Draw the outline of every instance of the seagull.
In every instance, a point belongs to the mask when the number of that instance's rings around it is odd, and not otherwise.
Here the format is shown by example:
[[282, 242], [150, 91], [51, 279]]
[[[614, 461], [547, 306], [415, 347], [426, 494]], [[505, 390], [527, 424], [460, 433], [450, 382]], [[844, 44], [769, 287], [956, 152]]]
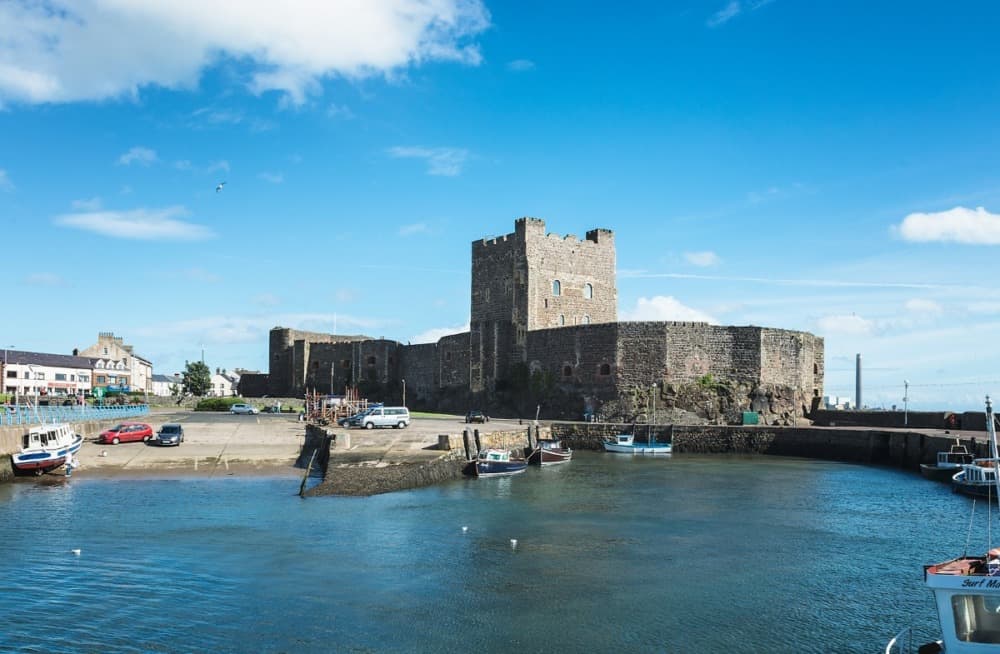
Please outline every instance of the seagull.
[[226, 182], [222, 182], [217, 185], [215, 189], [216, 193], [220, 192], [223, 188], [225, 186]]

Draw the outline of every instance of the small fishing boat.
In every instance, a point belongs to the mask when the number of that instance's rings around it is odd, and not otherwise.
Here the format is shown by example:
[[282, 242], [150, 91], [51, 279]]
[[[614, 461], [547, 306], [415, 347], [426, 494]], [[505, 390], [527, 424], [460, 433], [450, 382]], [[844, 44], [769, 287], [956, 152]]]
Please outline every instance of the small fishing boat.
[[12, 463], [15, 469], [21, 471], [31, 471], [38, 475], [63, 465], [69, 454], [76, 454], [83, 442], [83, 437], [75, 433], [67, 422], [34, 426], [23, 437], [21, 452], [12, 454]]
[[489, 448], [481, 451], [475, 463], [476, 474], [480, 477], [487, 477], [508, 476], [525, 472], [528, 462], [522, 458], [514, 458], [510, 450]]
[[[982, 555], [963, 555], [940, 563], [924, 566], [924, 581], [933, 593], [941, 631], [941, 639], [914, 648], [912, 628], [907, 628], [890, 640], [884, 651], [888, 654], [1000, 654], [1000, 549], [989, 542], [991, 532], [988, 524], [982, 528], [986, 537], [986, 553]], [[992, 467], [993, 475], [989, 478], [995, 487], [983, 496], [998, 497], [996, 468], [1000, 465], [998, 456], [995, 423], [990, 401], [987, 396], [986, 403], [987, 428], [992, 456], [963, 466], [962, 472], [955, 474], [956, 478], [971, 469]]]
[[635, 443], [633, 434], [618, 434], [612, 438], [602, 440], [604, 451], [615, 453], [663, 455], [668, 455], [672, 453], [672, 445], [669, 443], [657, 443], [652, 437], [648, 443]]
[[928, 479], [940, 481], [950, 481], [955, 474], [960, 471], [962, 466], [973, 462], [974, 456], [964, 445], [960, 445], [957, 438], [956, 443], [952, 445], [948, 451], [937, 452], [935, 464], [921, 464], [920, 469], [923, 476]]
[[971, 463], [963, 464], [958, 471], [952, 476], [952, 486], [954, 491], [971, 497], [992, 498], [996, 497], [997, 469], [1000, 459], [995, 457], [974, 459]]
[[559, 439], [539, 439], [537, 447], [528, 454], [528, 463], [543, 466], [550, 466], [565, 463], [571, 460], [573, 452], [571, 448], [565, 447]]

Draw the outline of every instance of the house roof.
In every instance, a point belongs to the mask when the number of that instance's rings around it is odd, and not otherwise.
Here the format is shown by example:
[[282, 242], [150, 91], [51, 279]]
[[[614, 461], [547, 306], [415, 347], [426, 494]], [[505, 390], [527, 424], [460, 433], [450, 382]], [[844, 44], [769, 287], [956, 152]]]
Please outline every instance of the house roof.
[[95, 359], [89, 357], [11, 350], [4, 350], [6, 363], [13, 365], [33, 365], [51, 367], [77, 368], [89, 370], [93, 370]]
[[180, 375], [172, 375], [174, 376], [158, 374], [152, 374], [152, 382], [177, 383], [184, 381]]

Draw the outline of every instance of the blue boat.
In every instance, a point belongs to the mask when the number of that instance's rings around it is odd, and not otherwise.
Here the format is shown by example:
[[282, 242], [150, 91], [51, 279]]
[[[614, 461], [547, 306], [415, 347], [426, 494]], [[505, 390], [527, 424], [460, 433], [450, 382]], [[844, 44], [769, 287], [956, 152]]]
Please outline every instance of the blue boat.
[[522, 458], [512, 458], [510, 450], [489, 448], [479, 452], [475, 468], [478, 477], [488, 477], [507, 476], [522, 473], [527, 469], [528, 461]]
[[633, 434], [619, 434], [614, 437], [602, 441], [605, 451], [615, 453], [662, 455], [668, 455], [672, 454], [672, 445], [669, 443], [659, 443], [651, 439], [649, 443], [635, 443]]
[[21, 452], [12, 455], [12, 464], [16, 470], [33, 472], [39, 475], [63, 465], [70, 454], [76, 454], [82, 445], [83, 437], [73, 431], [69, 424], [65, 423], [39, 425], [32, 428], [23, 437]]

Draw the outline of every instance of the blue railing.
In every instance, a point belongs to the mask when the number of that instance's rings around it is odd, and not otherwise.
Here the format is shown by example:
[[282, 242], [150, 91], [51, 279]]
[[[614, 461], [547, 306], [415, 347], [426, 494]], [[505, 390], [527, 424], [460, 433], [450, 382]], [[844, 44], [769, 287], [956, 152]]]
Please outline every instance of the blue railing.
[[74, 422], [104, 420], [119, 420], [147, 415], [150, 407], [146, 404], [134, 404], [132, 405], [100, 406], [77, 405], [73, 406], [44, 406], [36, 407], [21, 405], [16, 407], [0, 405], [0, 425], [15, 425], [60, 422]]

